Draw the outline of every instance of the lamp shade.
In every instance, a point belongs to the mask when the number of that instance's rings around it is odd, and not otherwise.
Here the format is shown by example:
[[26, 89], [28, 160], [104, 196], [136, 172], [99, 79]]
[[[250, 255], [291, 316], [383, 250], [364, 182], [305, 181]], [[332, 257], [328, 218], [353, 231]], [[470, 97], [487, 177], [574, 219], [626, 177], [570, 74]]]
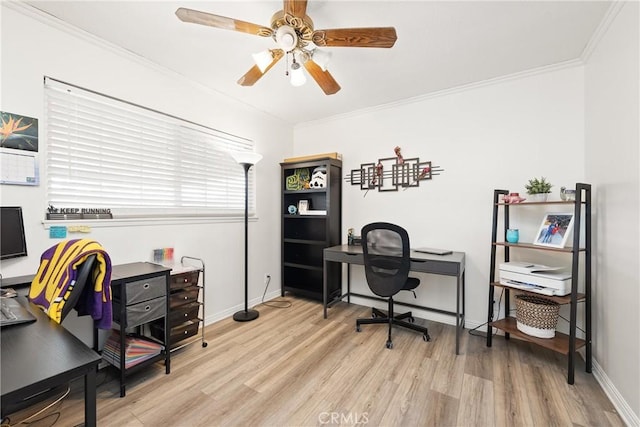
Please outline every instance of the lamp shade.
[[246, 151], [235, 151], [230, 153], [231, 155], [236, 162], [240, 164], [245, 164], [254, 165], [261, 160], [263, 156], [257, 153]]
[[263, 74], [265, 71], [273, 61], [273, 56], [269, 50], [266, 50], [253, 54], [252, 55], [254, 61], [260, 70]]
[[313, 61], [319, 66], [320, 66], [323, 71], [326, 71], [328, 65], [330, 61], [332, 55], [331, 52], [319, 49], [315, 49], [313, 52], [312, 57]]
[[306, 81], [306, 77], [304, 73], [304, 72], [298, 63], [295, 62], [292, 64], [291, 77], [290, 81], [293, 86], [303, 86]]

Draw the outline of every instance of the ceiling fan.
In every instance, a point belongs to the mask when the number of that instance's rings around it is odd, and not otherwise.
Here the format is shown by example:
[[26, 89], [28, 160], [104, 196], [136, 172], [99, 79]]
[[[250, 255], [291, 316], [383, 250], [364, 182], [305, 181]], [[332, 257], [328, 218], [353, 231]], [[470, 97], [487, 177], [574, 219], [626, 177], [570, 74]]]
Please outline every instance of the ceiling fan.
[[[245, 86], [252, 86], [284, 56], [291, 54], [291, 83], [295, 86], [303, 84], [306, 79], [300, 65], [301, 63], [327, 96], [340, 91], [340, 86], [326, 69], [330, 54], [318, 47], [364, 47], [391, 48], [397, 39], [395, 27], [370, 27], [315, 30], [311, 19], [306, 14], [307, 0], [283, 0], [283, 9], [272, 15], [270, 27], [263, 26], [231, 18], [185, 8], [178, 8], [175, 13], [181, 21], [251, 34], [263, 37], [272, 37], [278, 47], [253, 55], [256, 64], [238, 80], [238, 84]], [[289, 72], [287, 64], [287, 76]]]

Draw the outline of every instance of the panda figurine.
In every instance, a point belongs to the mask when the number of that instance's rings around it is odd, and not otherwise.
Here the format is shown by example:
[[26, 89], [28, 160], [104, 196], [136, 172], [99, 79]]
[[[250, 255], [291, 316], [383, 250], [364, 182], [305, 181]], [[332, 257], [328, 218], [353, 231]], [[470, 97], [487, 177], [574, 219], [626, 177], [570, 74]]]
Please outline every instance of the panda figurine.
[[317, 166], [313, 171], [309, 185], [310, 188], [324, 188], [326, 185], [326, 166]]

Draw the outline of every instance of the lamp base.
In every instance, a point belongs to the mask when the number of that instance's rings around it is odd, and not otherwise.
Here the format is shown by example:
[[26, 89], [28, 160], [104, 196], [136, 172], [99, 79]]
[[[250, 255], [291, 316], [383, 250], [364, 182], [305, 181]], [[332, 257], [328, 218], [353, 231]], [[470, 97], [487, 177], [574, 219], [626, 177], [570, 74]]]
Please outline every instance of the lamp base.
[[259, 317], [259, 312], [256, 310], [250, 309], [246, 311], [244, 310], [236, 312], [233, 316], [234, 321], [245, 322], [254, 320]]

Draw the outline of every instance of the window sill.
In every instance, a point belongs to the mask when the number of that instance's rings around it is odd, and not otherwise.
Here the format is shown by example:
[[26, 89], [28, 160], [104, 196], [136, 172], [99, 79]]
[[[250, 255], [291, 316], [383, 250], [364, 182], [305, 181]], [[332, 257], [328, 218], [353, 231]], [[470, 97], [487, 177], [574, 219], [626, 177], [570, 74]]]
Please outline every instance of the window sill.
[[[44, 229], [49, 229], [53, 226], [82, 227], [96, 228], [119, 227], [154, 226], [175, 225], [202, 224], [244, 222], [244, 216], [224, 217], [187, 217], [139, 218], [126, 218], [69, 220], [43, 220], [42, 222]], [[249, 222], [255, 222], [259, 219], [257, 216], [247, 218]]]

